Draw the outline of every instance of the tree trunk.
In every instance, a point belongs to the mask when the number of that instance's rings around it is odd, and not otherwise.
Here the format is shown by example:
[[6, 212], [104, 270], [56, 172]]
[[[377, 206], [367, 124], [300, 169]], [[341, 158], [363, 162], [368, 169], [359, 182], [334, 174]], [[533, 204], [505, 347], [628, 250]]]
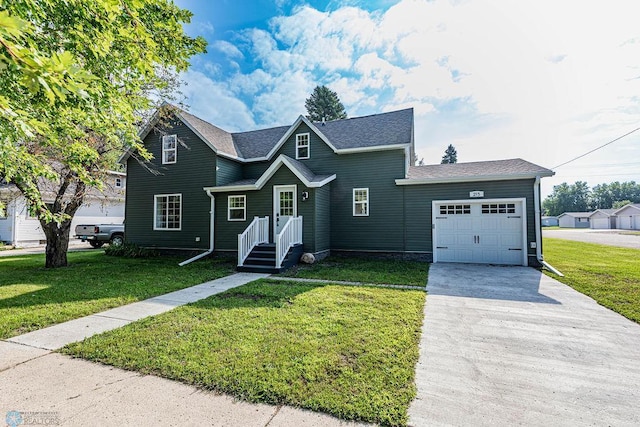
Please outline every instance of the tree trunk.
[[47, 241], [45, 254], [46, 254], [45, 268], [53, 268], [64, 267], [68, 265], [67, 256], [67, 252], [69, 244], [69, 237], [71, 222], [70, 218], [59, 224], [55, 222], [45, 223], [41, 222]]

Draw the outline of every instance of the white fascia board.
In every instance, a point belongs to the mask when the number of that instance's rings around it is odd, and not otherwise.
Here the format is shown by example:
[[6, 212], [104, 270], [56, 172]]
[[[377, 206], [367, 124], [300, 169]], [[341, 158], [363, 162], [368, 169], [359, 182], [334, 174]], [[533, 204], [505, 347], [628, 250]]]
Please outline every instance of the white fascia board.
[[315, 182], [307, 180], [305, 176], [301, 174], [295, 166], [291, 164], [290, 160], [281, 154], [254, 184], [234, 186], [208, 187], [204, 187], [204, 191], [217, 192], [240, 191], [245, 191], [260, 190], [277, 171], [284, 164], [307, 188], [319, 188], [334, 180], [337, 176], [334, 174], [321, 181]]
[[260, 158], [246, 159], [249, 161], [269, 160], [280, 148], [286, 141], [296, 130], [301, 123], [305, 123], [312, 131], [332, 149], [334, 153], [338, 151], [330, 142], [324, 134], [304, 116], [300, 115], [294, 123], [288, 130], [281, 138], [278, 142], [270, 151], [265, 158]]
[[380, 151], [392, 150], [401, 149], [405, 149], [410, 148], [410, 144], [396, 144], [392, 145], [384, 145], [368, 147], [362, 147], [342, 149], [337, 149], [335, 152], [338, 154], [347, 154], [367, 152]]
[[411, 185], [434, 184], [445, 183], [468, 182], [499, 181], [525, 179], [534, 179], [538, 176], [552, 176], [552, 174], [517, 174], [513, 175], [489, 175], [483, 176], [461, 177], [434, 178], [400, 179], [395, 180], [396, 185]]
[[249, 191], [258, 190], [258, 187], [254, 184], [246, 184], [248, 185], [227, 186], [203, 187], [203, 191], [213, 193], [243, 191]]
[[218, 151], [214, 145], [207, 139], [194, 127], [190, 124], [188, 120], [184, 118], [184, 117], [179, 110], [175, 110], [175, 115], [195, 134], [211, 149], [212, 149], [215, 154], [218, 154]]

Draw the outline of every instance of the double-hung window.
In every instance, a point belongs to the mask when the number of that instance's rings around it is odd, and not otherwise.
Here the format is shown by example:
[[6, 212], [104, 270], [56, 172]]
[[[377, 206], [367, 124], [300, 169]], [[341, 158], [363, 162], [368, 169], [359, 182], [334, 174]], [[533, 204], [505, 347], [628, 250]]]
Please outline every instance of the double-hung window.
[[181, 194], [166, 194], [162, 195], [154, 195], [154, 230], [164, 230], [181, 231]]
[[296, 159], [310, 159], [310, 144], [309, 133], [304, 133], [302, 134], [296, 134]]
[[172, 164], [177, 162], [177, 135], [164, 135], [162, 138], [162, 164]]
[[242, 221], [246, 220], [246, 195], [232, 195], [228, 197], [228, 221]]
[[353, 216], [369, 216], [369, 188], [353, 188]]

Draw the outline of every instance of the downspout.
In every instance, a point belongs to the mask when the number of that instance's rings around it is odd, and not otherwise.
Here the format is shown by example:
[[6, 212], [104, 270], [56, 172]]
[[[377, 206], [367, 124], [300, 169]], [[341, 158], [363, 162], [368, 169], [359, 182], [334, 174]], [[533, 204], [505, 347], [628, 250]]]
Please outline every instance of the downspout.
[[183, 266], [209, 255], [214, 252], [214, 241], [215, 209], [215, 197], [211, 194], [210, 190], [206, 190], [207, 195], [211, 198], [210, 211], [210, 246], [207, 251], [196, 256], [179, 263], [179, 266]]
[[541, 221], [540, 198], [540, 177], [536, 176], [533, 189], [534, 195], [534, 208], [535, 212], [534, 216], [535, 220], [536, 248], [536, 257], [539, 263], [555, 274], [561, 277], [564, 277], [564, 275], [552, 266], [545, 261], [544, 261], [541, 248], [542, 247], [541, 232]]

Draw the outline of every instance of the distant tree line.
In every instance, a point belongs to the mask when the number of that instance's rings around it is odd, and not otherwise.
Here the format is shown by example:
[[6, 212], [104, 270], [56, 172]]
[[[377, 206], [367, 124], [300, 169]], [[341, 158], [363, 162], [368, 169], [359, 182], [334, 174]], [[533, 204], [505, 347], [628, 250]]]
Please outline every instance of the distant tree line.
[[578, 181], [572, 184], [563, 183], [554, 187], [553, 193], [546, 197], [543, 202], [542, 207], [546, 215], [556, 216], [566, 212], [584, 212], [599, 209], [619, 208], [629, 203], [640, 203], [640, 185], [634, 181], [622, 182], [605, 183], [597, 185], [590, 189], [586, 182]]

